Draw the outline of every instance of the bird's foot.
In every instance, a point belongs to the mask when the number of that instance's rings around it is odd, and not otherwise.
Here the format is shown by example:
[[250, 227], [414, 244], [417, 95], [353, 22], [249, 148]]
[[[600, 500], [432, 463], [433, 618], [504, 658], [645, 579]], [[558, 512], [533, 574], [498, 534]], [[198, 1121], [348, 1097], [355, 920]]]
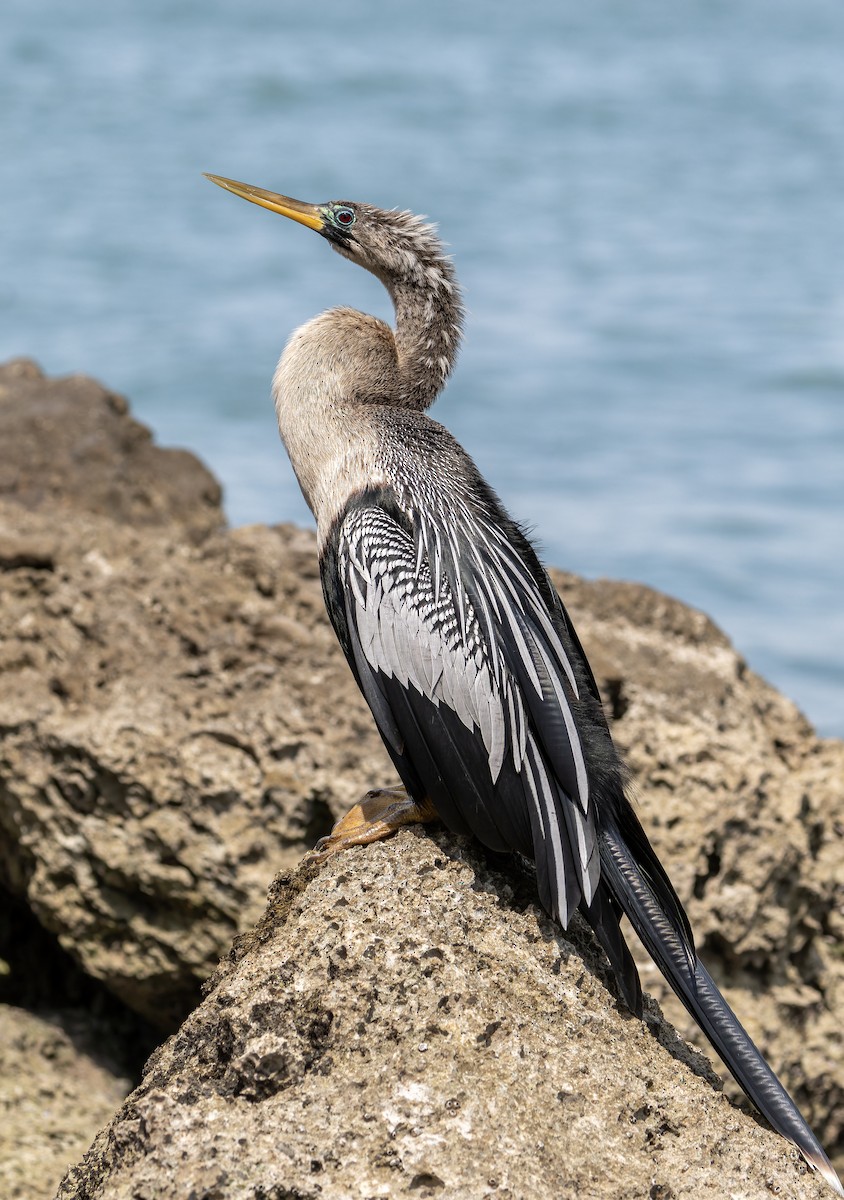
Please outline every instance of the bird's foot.
[[402, 786], [371, 790], [339, 820], [329, 835], [320, 839], [312, 851], [305, 855], [304, 862], [311, 864], [320, 864], [332, 855], [354, 845], [364, 845], [387, 837], [406, 825], [431, 821], [438, 817], [434, 807], [428, 800], [417, 802], [411, 798]]

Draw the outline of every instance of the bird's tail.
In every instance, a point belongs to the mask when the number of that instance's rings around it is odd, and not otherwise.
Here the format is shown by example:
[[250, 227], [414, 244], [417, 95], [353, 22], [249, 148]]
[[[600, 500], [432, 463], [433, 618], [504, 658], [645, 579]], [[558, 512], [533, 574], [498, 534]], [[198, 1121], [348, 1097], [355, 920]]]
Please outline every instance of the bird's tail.
[[602, 876], [617, 904], [623, 909], [643, 944], [691, 1016], [698, 1023], [749, 1099], [777, 1132], [794, 1143], [810, 1166], [822, 1175], [839, 1196], [844, 1197], [844, 1188], [815, 1135], [725, 1000], [706, 968], [698, 959], [684, 909], [631, 809], [619, 815], [619, 825], [603, 829], [601, 839]]

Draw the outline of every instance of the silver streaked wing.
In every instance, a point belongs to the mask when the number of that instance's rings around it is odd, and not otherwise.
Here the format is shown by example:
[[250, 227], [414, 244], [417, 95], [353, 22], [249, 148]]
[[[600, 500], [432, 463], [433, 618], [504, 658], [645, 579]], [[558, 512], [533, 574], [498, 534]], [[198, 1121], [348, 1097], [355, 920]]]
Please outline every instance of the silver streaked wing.
[[468, 604], [459, 612], [449, 581], [443, 577], [435, 588], [427, 558], [418, 559], [413, 539], [383, 510], [376, 507], [353, 510], [344, 522], [341, 539], [340, 567], [349, 585], [349, 593], [364, 655], [372, 668], [413, 688], [437, 705], [443, 703], [456, 713], [467, 729], [479, 731], [487, 753], [492, 782], [498, 778], [506, 747], [504, 710], [494, 686], [488, 657], [473, 610]]
[[581, 895], [590, 904], [600, 875], [594, 817], [589, 803], [588, 774], [571, 702], [579, 697], [575, 675], [536, 581], [498, 529], [462, 513], [462, 526], [413, 513], [415, 537], [378, 503], [349, 508], [341, 526], [337, 562], [345, 584], [348, 615], [358, 631], [362, 653], [371, 670], [455, 714], [466, 731], [482, 741], [490, 774], [485, 786], [495, 804], [494, 787], [507, 760], [522, 779], [523, 803], [529, 807], [535, 850], [546, 862], [555, 910], [566, 923]]

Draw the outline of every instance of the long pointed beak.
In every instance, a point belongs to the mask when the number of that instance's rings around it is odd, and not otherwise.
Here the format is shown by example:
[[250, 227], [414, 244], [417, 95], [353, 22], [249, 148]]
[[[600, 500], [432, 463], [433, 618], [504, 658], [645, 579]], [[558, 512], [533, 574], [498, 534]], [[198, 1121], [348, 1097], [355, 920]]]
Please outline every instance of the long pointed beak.
[[325, 223], [318, 205], [303, 202], [257, 187], [208, 173], [204, 173], [207, 178], [219, 186], [244, 199], [294, 220], [314, 230], [321, 232]]

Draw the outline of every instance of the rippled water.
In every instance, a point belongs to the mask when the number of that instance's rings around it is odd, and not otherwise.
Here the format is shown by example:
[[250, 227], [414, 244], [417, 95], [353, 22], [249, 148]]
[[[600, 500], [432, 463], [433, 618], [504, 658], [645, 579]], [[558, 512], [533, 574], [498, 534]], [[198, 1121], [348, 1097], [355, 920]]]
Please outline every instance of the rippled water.
[[10, 0], [0, 35], [0, 157], [4, 243], [0, 290], [0, 355], [32, 354], [52, 373], [85, 370], [125, 393], [162, 442], [187, 445], [202, 455], [224, 482], [232, 522], [307, 518], [275, 434], [267, 387], [287, 332], [323, 307], [343, 301], [388, 316], [380, 285], [334, 256], [308, 232], [225, 195], [200, 178], [205, 169], [312, 199], [345, 196], [429, 213], [451, 243], [468, 298], [467, 338], [459, 369], [435, 413], [464, 441], [518, 517], [533, 525], [550, 561], [585, 573], [643, 580], [707, 610], [758, 669], [798, 701], [823, 732], [844, 734], [844, 75], [844, 7], [836, 0], [553, 3], [439, 0], [414, 8], [384, 3], [297, 5], [265, 0], [167, 2]]

